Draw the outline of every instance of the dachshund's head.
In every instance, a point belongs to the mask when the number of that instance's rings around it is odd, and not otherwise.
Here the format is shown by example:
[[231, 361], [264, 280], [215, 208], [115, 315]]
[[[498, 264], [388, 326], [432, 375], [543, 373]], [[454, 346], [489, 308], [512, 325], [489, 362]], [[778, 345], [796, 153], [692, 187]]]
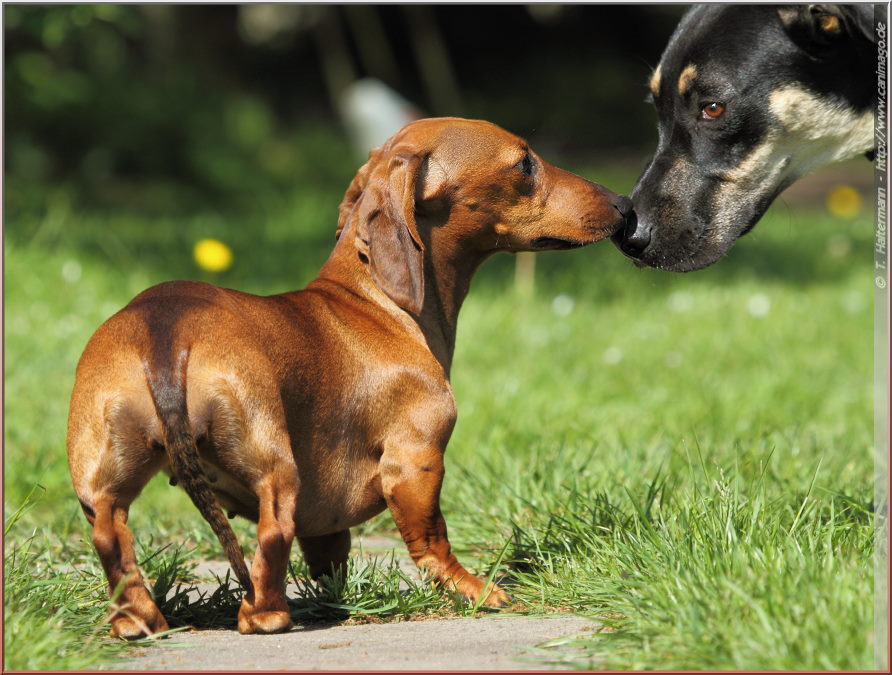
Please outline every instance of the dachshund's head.
[[337, 235], [352, 231], [361, 258], [369, 264], [375, 281], [399, 306], [418, 314], [423, 300], [425, 252], [429, 247], [451, 257], [479, 260], [497, 251], [534, 251], [576, 248], [604, 239], [622, 227], [631, 211], [631, 202], [594, 183], [552, 166], [532, 151], [526, 141], [488, 122], [453, 118], [433, 118], [409, 123], [375, 151], [350, 184], [341, 204]]

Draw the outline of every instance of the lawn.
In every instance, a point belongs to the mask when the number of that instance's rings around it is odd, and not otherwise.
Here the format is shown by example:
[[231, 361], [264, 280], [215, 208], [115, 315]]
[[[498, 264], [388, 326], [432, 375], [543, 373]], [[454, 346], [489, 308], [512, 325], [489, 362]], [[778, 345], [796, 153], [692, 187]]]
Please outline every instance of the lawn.
[[[538, 256], [535, 293], [523, 295], [513, 288], [514, 259], [504, 254], [484, 264], [461, 314], [453, 377], [460, 418], [448, 450], [442, 503], [455, 548], [483, 574], [495, 567], [523, 612], [578, 611], [597, 617], [606, 629], [585, 639], [573, 668], [865, 669], [873, 664], [872, 421], [872, 230], [868, 213], [847, 221], [828, 214], [820, 202], [795, 208], [781, 200], [724, 261], [690, 276], [636, 269], [607, 242], [585, 249]], [[312, 279], [333, 244], [336, 207], [350, 174], [339, 183], [259, 202], [251, 214], [234, 217], [209, 208], [180, 217], [78, 210], [62, 192], [51, 194], [40, 207], [7, 206], [5, 225], [5, 667], [13, 669], [90, 669], [108, 663], [131, 646], [107, 638], [105, 582], [89, 541], [89, 529], [70, 487], [65, 451], [67, 407], [77, 359], [94, 329], [144, 287], [171, 278], [200, 278], [254, 293], [272, 293], [297, 288]], [[158, 477], [134, 505], [131, 520], [150, 577], [164, 586], [201, 556], [220, 555], [208, 528], [182, 493]], [[471, 612], [422, 584], [403, 596], [396, 590], [397, 572], [384, 561], [375, 568], [356, 565], [337, 588], [308, 589], [294, 604], [296, 618], [325, 616], [338, 603], [392, 620], [414, 614]], [[216, 277], [199, 271], [191, 260], [191, 245], [205, 235], [224, 239], [236, 253], [234, 267]], [[227, 596], [200, 608], [170, 607], [180, 622], [223, 625], [235, 615], [209, 615], [236, 602]], [[629, 190], [634, 176], [585, 166], [572, 168], [619, 191]], [[363, 528], [393, 529], [384, 514]], [[242, 523], [237, 529], [246, 545], [254, 527]], [[295, 575], [302, 572], [295, 546]]]

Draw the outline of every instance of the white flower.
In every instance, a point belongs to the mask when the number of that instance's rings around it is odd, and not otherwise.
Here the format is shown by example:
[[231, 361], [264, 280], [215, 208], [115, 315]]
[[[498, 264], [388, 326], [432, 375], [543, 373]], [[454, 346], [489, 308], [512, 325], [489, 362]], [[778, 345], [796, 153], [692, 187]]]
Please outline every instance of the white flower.
[[750, 297], [747, 302], [747, 310], [753, 317], [763, 317], [767, 315], [771, 308], [771, 302], [769, 297], [760, 293]]
[[623, 359], [623, 353], [621, 349], [612, 345], [603, 352], [603, 361], [609, 365], [616, 365]]
[[567, 316], [574, 310], [575, 302], [573, 298], [565, 294], [560, 294], [554, 298], [551, 304], [551, 309], [554, 314], [562, 317]]

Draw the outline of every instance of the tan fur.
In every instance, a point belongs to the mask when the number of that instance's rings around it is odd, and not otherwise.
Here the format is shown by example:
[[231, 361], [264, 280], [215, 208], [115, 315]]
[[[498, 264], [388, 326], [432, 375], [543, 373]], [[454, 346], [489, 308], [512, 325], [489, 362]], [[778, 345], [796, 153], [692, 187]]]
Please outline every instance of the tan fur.
[[690, 87], [697, 74], [697, 68], [695, 64], [688, 64], [681, 72], [677, 84], [677, 90], [679, 94], [683, 96]]
[[296, 536], [314, 578], [344, 566], [350, 546], [349, 529], [388, 507], [414, 560], [442, 585], [474, 601], [500, 607], [508, 600], [504, 592], [468, 573], [452, 554], [438, 500], [444, 469], [442, 457], [455, 421], [456, 408], [449, 381], [458, 312], [476, 267], [494, 252], [531, 250], [556, 239], [584, 245], [607, 237], [624, 224], [619, 198], [599, 186], [535, 159], [535, 180], [527, 180], [515, 166], [527, 152], [525, 141], [487, 122], [447, 118], [413, 122], [372, 153], [351, 184], [340, 206], [337, 244], [317, 279], [302, 290], [264, 298], [195, 282], [170, 282], [146, 290], [100, 328], [87, 345], [78, 367], [69, 416], [68, 453], [74, 487], [94, 530], [94, 542], [112, 591], [124, 587], [111, 623], [114, 634], [130, 637], [166, 630], [167, 624], [146, 589], [135, 559], [132, 534], [126, 524], [129, 507], [154, 472], [172, 469], [197, 506], [215, 530], [236, 572], [246, 564], [220, 507], [257, 522], [258, 541], [237, 622], [241, 633], [271, 633], [291, 626], [284, 588], [289, 552]]
[[767, 135], [761, 144], [756, 147], [733, 169], [722, 174], [724, 180], [714, 196], [717, 211], [712, 224], [711, 237], [719, 240], [731, 238], [742, 205], [754, 205], [767, 196], [765, 191], [795, 180], [824, 165], [862, 154], [873, 147], [873, 113], [869, 110], [860, 116], [841, 104], [835, 105], [797, 85], [791, 85], [774, 91], [769, 98], [769, 109], [781, 127]]
[[651, 75], [649, 82], [649, 87], [652, 94], [654, 98], [658, 97], [660, 89], [661, 81], [661, 65], [658, 65]]
[[835, 105], [795, 84], [774, 91], [769, 98], [769, 109], [782, 128], [771, 132], [738, 166], [723, 175], [728, 184], [727, 189], [744, 193], [757, 190], [760, 185], [777, 185], [789, 174], [797, 178], [821, 166], [862, 154], [873, 147], [873, 114], [871, 110], [859, 115], [842, 104]]
[[805, 146], [809, 171], [825, 164], [850, 158], [872, 149], [874, 145], [873, 126], [873, 110], [869, 109], [859, 115], [842, 103], [834, 103], [797, 85], [790, 85], [772, 92], [769, 101], [770, 111], [781, 123], [789, 136], [783, 140], [785, 145], [798, 144]]
[[825, 32], [837, 34], [841, 32], [839, 17], [829, 14], [820, 15], [818, 19], [821, 30], [825, 31]]

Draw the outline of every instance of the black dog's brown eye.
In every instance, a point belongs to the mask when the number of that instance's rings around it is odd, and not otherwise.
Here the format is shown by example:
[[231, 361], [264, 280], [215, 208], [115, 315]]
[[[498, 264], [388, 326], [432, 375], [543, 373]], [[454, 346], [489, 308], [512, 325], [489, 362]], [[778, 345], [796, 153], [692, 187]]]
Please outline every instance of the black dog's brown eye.
[[701, 113], [703, 119], [715, 119], [721, 116], [725, 110], [725, 106], [721, 103], [713, 102], [703, 106]]
[[514, 168], [518, 169], [526, 176], [532, 176], [533, 172], [533, 161], [529, 153], [524, 155], [521, 161], [516, 164]]

